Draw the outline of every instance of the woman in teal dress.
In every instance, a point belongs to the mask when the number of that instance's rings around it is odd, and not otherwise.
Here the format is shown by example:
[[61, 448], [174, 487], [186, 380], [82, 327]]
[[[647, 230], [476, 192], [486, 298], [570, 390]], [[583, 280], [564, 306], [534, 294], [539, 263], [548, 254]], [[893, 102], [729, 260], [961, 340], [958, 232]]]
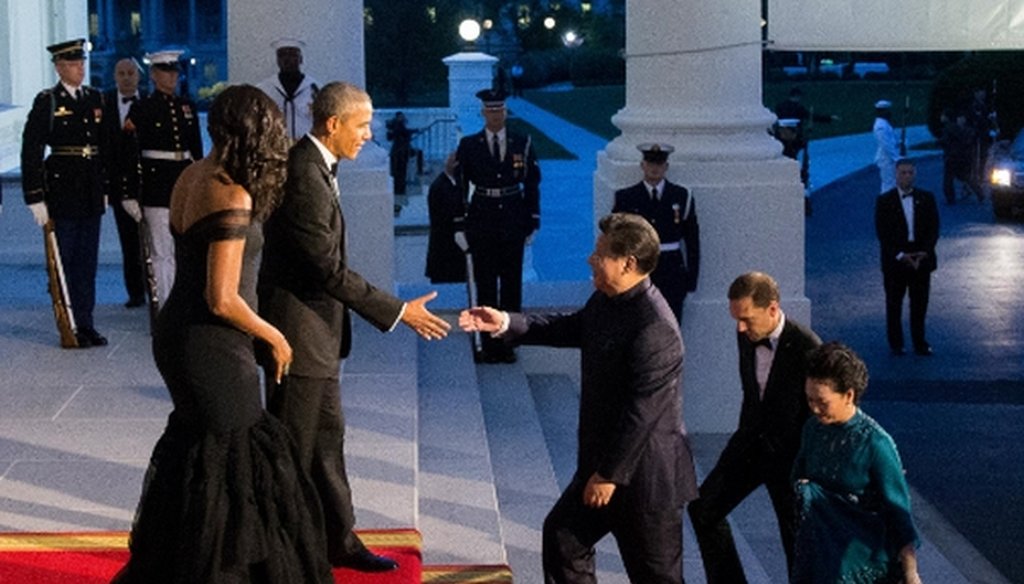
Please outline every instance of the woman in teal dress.
[[912, 520], [908, 488], [899, 456], [891, 436], [857, 406], [867, 386], [868, 374], [864, 362], [848, 347], [834, 342], [823, 345], [811, 354], [807, 375], [806, 392], [812, 416], [804, 425], [801, 447], [793, 468], [798, 510], [795, 558], [790, 581], [795, 584], [864, 583], [920, 584], [916, 555], [918, 536]]

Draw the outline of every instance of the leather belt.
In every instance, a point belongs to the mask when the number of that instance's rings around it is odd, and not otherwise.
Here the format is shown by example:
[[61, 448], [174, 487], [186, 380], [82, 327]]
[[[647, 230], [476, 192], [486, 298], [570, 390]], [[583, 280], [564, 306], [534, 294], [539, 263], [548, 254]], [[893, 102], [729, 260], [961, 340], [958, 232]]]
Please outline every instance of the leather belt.
[[50, 153], [51, 155], [60, 156], [71, 156], [88, 158], [99, 155], [99, 146], [86, 145], [84, 146], [52, 146]]
[[520, 186], [509, 186], [511, 187], [493, 188], [477, 188], [474, 192], [474, 196], [478, 195], [493, 198], [500, 198], [502, 197], [519, 195], [521, 192]]
[[191, 160], [192, 158], [190, 151], [175, 151], [153, 150], [141, 150], [141, 158], [160, 160], [176, 161]]
[[679, 242], [671, 242], [669, 243], [664, 243], [660, 244], [660, 252], [665, 253], [663, 252], [680, 251], [681, 247]]

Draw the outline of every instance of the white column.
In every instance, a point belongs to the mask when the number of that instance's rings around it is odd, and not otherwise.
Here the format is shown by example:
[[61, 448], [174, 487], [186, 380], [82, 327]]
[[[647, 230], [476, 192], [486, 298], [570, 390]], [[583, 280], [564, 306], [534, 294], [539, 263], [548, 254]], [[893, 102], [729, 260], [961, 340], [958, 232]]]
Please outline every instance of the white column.
[[[333, 81], [346, 81], [365, 88], [365, 69], [362, 0], [311, 0], [303, 3], [301, 8], [274, 0], [228, 0], [228, 78], [233, 83], [255, 83], [277, 72], [276, 59], [269, 43], [280, 37], [298, 38], [305, 42], [303, 71], [324, 84]], [[394, 204], [388, 169], [387, 152], [374, 142], [366, 144], [356, 161], [341, 164], [339, 174], [342, 207], [345, 213], [348, 236], [348, 253], [351, 266], [376, 286], [390, 291], [394, 289]]]
[[676, 147], [670, 158], [669, 179], [690, 189], [695, 198], [701, 230], [702, 261], [698, 290], [686, 299], [683, 334], [686, 345], [685, 418], [690, 431], [729, 432], [736, 428], [741, 397], [734, 324], [728, 313], [727, 289], [732, 280], [744, 271], [759, 270], [775, 276], [783, 292], [782, 306], [788, 315], [809, 325], [810, 304], [804, 293], [804, 235], [803, 192], [797, 162], [781, 157], [781, 147], [766, 132], [774, 117], [762, 106], [760, 67], [761, 57], [758, 2], [680, 2], [676, 0], [627, 1], [626, 70], [626, 106], [611, 119], [622, 132], [599, 154], [594, 183], [594, 218], [598, 218], [611, 210], [614, 190], [640, 181], [638, 143], [657, 141]]
[[483, 118], [481, 114], [481, 102], [475, 95], [478, 91], [492, 87], [494, 65], [499, 61], [496, 57], [480, 52], [461, 52], [442, 59], [449, 69], [449, 107], [457, 118], [459, 136], [479, 131], [483, 126]]

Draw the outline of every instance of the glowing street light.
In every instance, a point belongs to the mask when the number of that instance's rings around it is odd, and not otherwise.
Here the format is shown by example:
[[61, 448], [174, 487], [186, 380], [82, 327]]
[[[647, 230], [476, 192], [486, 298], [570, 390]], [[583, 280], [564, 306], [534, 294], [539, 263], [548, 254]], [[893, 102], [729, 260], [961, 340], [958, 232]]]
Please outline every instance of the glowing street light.
[[543, 19], [543, 25], [545, 29], [550, 30], [554, 29], [556, 25], [556, 21], [554, 17], [550, 16]]
[[475, 19], [466, 19], [459, 24], [458, 31], [461, 38], [468, 43], [473, 43], [481, 36], [481, 26]]
[[584, 40], [582, 36], [578, 35], [575, 31], [570, 30], [565, 32], [562, 36], [562, 41], [565, 46], [569, 48], [576, 48], [582, 44]]

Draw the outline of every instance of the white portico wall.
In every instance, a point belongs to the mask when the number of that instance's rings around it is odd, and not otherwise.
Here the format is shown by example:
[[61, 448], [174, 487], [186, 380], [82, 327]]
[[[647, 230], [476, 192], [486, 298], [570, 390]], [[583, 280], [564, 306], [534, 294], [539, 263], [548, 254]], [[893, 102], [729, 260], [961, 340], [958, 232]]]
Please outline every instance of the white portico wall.
[[765, 132], [775, 117], [761, 105], [759, 6], [757, 2], [679, 2], [675, 0], [627, 1], [626, 27], [626, 106], [611, 119], [622, 133], [599, 154], [594, 180], [594, 221], [611, 210], [614, 191], [641, 180], [639, 142], [662, 142], [676, 147], [670, 158], [669, 180], [686, 186], [695, 198], [701, 230], [701, 268], [697, 291], [687, 296], [683, 319], [686, 359], [684, 379], [685, 418], [689, 431], [732, 432], [736, 427], [741, 399], [735, 327], [728, 310], [727, 289], [735, 276], [754, 269], [772, 274], [781, 286], [783, 310], [791, 317], [809, 325], [810, 303], [804, 293], [804, 233], [803, 192], [797, 163], [781, 156], [781, 146]]
[[496, 57], [483, 53], [475, 52], [461, 52], [442, 59], [449, 69], [449, 107], [456, 116], [459, 136], [477, 132], [483, 127], [483, 118], [481, 112], [481, 102], [476, 96], [477, 91], [492, 87], [494, 65], [499, 61]]
[[40, 1], [0, 0], [0, 103], [9, 104], [17, 107], [0, 111], [0, 171], [5, 171], [20, 165], [21, 134], [28, 111], [35, 96], [44, 88], [52, 87], [58, 79], [46, 46], [67, 40], [88, 37], [87, 0], [46, 0]]
[[[231, 83], [255, 83], [277, 73], [276, 57], [270, 42], [281, 37], [299, 38], [305, 42], [303, 71], [316, 79], [323, 85], [333, 81], [345, 81], [365, 88], [365, 73], [363, 4], [361, 0], [307, 0], [301, 7], [272, 0], [228, 0], [228, 72]], [[386, 151], [373, 141], [367, 143], [355, 161], [343, 161], [339, 166], [339, 183], [341, 190], [341, 203], [346, 219], [347, 247], [350, 266], [377, 287], [390, 291], [395, 290], [394, 231], [394, 205]]]

